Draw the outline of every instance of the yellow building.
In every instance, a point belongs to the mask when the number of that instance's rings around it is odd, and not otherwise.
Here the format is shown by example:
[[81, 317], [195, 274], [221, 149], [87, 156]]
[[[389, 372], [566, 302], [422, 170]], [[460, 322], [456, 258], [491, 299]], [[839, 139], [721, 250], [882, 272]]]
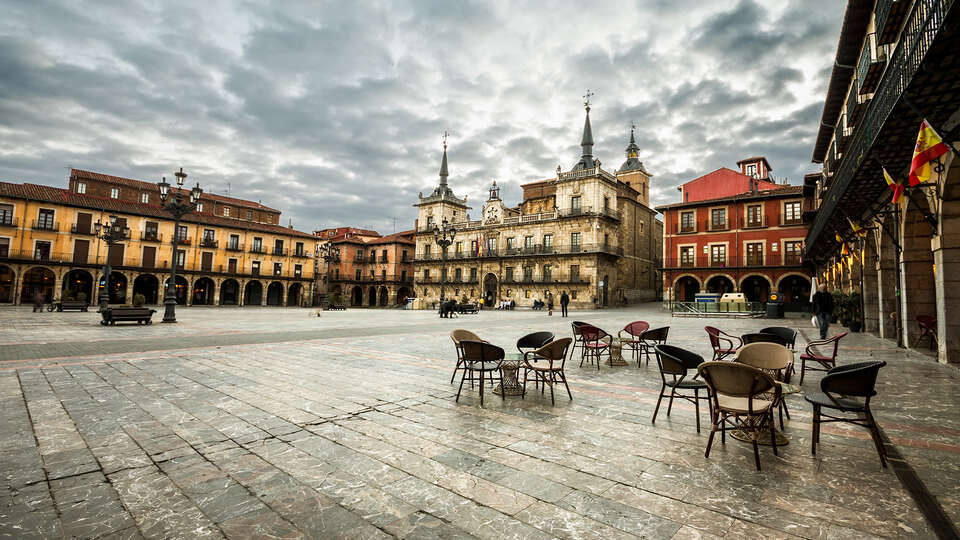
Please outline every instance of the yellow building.
[[[69, 189], [38, 185], [0, 182], [0, 303], [31, 303], [38, 292], [48, 300], [85, 298], [90, 304], [96, 304], [95, 282], [102, 285], [104, 264], [109, 260], [112, 268], [109, 290], [111, 303], [132, 303], [135, 294], [142, 294], [147, 304], [161, 304], [164, 298], [161, 283], [166, 284], [173, 255], [174, 221], [159, 205], [159, 192], [155, 184], [72, 169]], [[278, 225], [280, 212], [262, 204], [213, 194], [203, 194], [197, 212], [183, 217], [178, 231], [177, 284], [178, 303], [182, 305], [309, 305], [313, 287], [316, 238], [311, 234]], [[111, 248], [94, 234], [96, 222], [108, 223], [111, 213], [129, 230], [129, 236]]]

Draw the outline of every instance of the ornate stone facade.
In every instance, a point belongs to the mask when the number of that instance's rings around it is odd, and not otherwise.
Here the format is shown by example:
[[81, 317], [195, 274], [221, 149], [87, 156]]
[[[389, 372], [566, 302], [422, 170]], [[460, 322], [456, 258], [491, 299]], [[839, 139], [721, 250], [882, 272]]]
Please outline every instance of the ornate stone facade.
[[[638, 158], [632, 131], [626, 161], [616, 174], [608, 173], [592, 155], [592, 137], [588, 105], [580, 160], [568, 171], [557, 170], [556, 177], [523, 185], [523, 202], [512, 208], [499, 197], [499, 187], [494, 181], [477, 220], [470, 219], [466, 198], [457, 198], [448, 185], [446, 146], [443, 156], [438, 187], [428, 197], [420, 196], [415, 232], [416, 254], [414, 271], [416, 295], [426, 300], [427, 305], [435, 304], [441, 297], [441, 284], [446, 298], [483, 299], [489, 307], [504, 299], [525, 307], [552, 294], [557, 303], [563, 290], [570, 294], [572, 308], [587, 308], [655, 300], [659, 289], [657, 270], [662, 249], [662, 225], [649, 205], [649, 185], [651, 178]], [[435, 242], [433, 228], [445, 221], [457, 229], [453, 244], [447, 249], [446, 260]]]

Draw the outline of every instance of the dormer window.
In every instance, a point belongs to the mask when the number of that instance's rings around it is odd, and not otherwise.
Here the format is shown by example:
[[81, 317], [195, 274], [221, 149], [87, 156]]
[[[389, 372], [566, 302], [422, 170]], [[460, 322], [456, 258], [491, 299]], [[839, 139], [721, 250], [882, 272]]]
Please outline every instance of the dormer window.
[[118, 199], [119, 197], [119, 189], [117, 188], [111, 188], [110, 193], [110, 198], [114, 199]]
[[755, 164], [750, 164], [746, 166], [746, 175], [752, 177], [750, 178], [755, 178], [758, 176], [757, 173], [757, 165]]

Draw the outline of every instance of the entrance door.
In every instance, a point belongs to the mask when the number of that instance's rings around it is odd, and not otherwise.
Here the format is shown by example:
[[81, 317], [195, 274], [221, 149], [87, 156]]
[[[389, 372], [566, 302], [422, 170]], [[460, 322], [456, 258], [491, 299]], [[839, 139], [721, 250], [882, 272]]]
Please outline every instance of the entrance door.
[[143, 249], [142, 266], [145, 268], [155, 268], [156, 252], [156, 247], [152, 246], [144, 246]]
[[201, 270], [208, 272], [212, 270], [212, 266], [213, 254], [212, 252], [203, 252], [201, 262]]
[[115, 244], [110, 247], [109, 254], [109, 263], [111, 266], [118, 267], [123, 265], [124, 261], [124, 250], [125, 246], [122, 244]]
[[89, 251], [89, 241], [87, 240], [76, 239], [75, 242], [73, 257], [73, 262], [76, 264], [87, 264]]

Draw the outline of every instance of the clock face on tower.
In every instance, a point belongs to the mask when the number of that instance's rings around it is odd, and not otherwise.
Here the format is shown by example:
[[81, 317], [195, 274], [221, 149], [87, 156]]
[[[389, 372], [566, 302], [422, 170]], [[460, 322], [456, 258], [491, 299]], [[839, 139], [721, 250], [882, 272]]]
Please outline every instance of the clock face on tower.
[[497, 223], [501, 222], [502, 218], [502, 207], [498, 204], [492, 203], [487, 205], [484, 211], [484, 221], [487, 223]]

